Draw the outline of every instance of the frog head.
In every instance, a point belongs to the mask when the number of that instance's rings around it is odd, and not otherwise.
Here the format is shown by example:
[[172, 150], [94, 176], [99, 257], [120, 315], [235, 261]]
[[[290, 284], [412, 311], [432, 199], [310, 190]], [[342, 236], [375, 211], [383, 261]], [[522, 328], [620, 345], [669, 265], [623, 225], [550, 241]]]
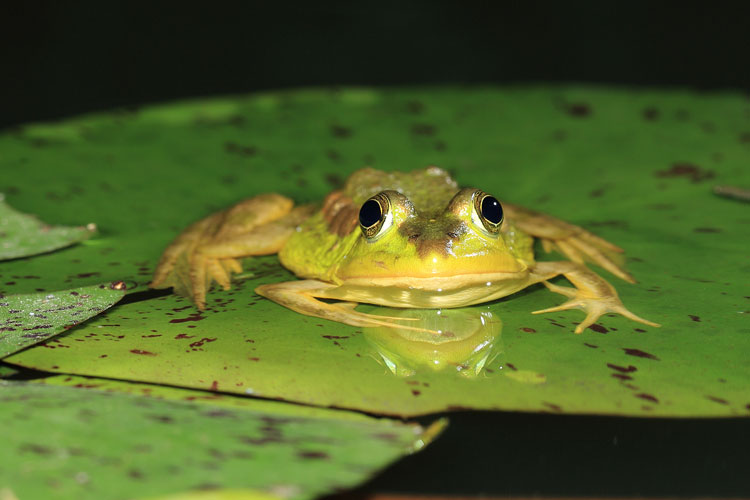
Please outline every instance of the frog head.
[[496, 198], [478, 189], [466, 188], [458, 191], [441, 206], [433, 202], [427, 207], [416, 206], [406, 195], [394, 190], [384, 190], [367, 199], [361, 206], [359, 213], [359, 223], [361, 235], [335, 271], [336, 278], [344, 283], [367, 282], [371, 285], [409, 287], [427, 290], [473, 286], [525, 273], [527, 265], [510, 250], [505, 238], [502, 206]]

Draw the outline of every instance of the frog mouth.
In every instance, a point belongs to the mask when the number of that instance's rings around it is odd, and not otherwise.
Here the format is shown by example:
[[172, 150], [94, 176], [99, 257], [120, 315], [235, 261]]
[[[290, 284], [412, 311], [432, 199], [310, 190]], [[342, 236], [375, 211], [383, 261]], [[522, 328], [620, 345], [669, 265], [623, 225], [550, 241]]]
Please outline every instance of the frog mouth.
[[525, 280], [529, 274], [527, 268], [519, 271], [463, 273], [448, 275], [440, 275], [430, 274], [407, 276], [402, 275], [384, 276], [352, 277], [341, 280], [340, 284], [345, 286], [362, 287], [389, 287], [403, 289], [415, 289], [440, 292], [449, 290], [462, 289], [469, 287], [491, 287], [499, 282]]
[[341, 281], [337, 286], [325, 291], [326, 298], [394, 307], [423, 308], [461, 307], [491, 301], [514, 293], [537, 281], [527, 268], [521, 271], [486, 273], [458, 274], [450, 276], [436, 276], [424, 277], [404, 276], [352, 278]]

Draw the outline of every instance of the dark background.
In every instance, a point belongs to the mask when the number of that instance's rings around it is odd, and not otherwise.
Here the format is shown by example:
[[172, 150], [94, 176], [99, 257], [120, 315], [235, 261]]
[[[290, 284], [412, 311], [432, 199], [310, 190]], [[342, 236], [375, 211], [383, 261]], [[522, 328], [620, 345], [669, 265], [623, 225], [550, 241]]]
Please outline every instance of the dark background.
[[[710, 90], [726, 89], [747, 92], [750, 88], [750, 4], [710, 2], [698, 7], [682, 2], [461, 2], [418, 0], [367, 2], [207, 2], [201, 6], [187, 2], [133, 2], [104, 0], [75, 2], [4, 2], [0, 8], [0, 128], [94, 111], [181, 98], [304, 86], [575, 82], [629, 86], [662, 86]], [[493, 495], [750, 496], [750, 420], [670, 420], [489, 413], [455, 414], [446, 434], [423, 452], [398, 463], [360, 490]]]
[[609, 84], [675, 86], [705, 89], [750, 89], [750, 2], [704, 2], [699, 7], [686, 2], [623, 2], [601, 1], [555, 2], [492, 2], [423, 0], [343, 1], [190, 2], [84, 1], [42, 2], [8, 0], [0, 8], [0, 128], [29, 121], [52, 119], [88, 111], [190, 97], [316, 85], [390, 85], [455, 83], [587, 82]]

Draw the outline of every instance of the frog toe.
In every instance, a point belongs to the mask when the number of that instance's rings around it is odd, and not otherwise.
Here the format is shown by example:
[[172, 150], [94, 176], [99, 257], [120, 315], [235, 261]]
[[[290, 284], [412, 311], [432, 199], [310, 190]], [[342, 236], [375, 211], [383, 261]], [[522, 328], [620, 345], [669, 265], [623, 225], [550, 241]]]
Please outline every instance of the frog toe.
[[238, 260], [233, 258], [225, 258], [220, 260], [220, 262], [224, 269], [228, 273], [242, 273], [242, 267]]
[[575, 289], [567, 287], [561, 287], [556, 285], [545, 283], [551, 291], [562, 294], [572, 298], [562, 304], [541, 310], [533, 311], [532, 314], [539, 314], [563, 311], [573, 309], [582, 309], [586, 314], [584, 320], [576, 326], [575, 333], [580, 334], [585, 329], [593, 324], [603, 315], [609, 313], [614, 313], [619, 314], [631, 320], [655, 327], [659, 327], [660, 325], [640, 317], [625, 308], [617, 296], [599, 297], [588, 296]]

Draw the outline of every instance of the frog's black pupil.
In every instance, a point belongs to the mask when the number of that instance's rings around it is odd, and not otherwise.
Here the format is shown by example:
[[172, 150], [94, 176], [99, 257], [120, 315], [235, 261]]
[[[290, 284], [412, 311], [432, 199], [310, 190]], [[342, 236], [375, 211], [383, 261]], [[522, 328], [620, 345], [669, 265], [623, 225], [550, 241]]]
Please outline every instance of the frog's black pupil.
[[359, 220], [361, 225], [366, 228], [370, 227], [376, 224], [380, 221], [382, 214], [380, 205], [377, 201], [370, 199], [363, 204], [359, 213]]
[[501, 205], [497, 199], [491, 196], [486, 196], [481, 203], [481, 208], [482, 216], [488, 221], [493, 224], [501, 224], [503, 217], [503, 211]]

